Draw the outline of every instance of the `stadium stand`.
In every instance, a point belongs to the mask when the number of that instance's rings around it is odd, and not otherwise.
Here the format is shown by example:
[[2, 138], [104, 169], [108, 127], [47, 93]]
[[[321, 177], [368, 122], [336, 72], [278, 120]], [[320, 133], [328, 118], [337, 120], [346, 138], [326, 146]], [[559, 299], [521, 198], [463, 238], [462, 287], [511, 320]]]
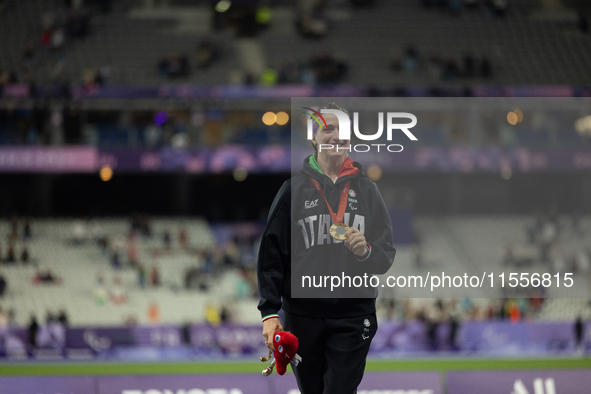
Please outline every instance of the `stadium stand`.
[[[33, 313], [39, 319], [63, 309], [67, 312], [73, 325], [117, 325], [133, 322], [149, 324], [148, 308], [156, 301], [160, 312], [159, 324], [181, 324], [207, 321], [206, 307], [229, 308], [233, 321], [240, 323], [258, 323], [256, 314], [245, 312], [255, 310], [257, 301], [248, 272], [252, 268], [255, 245], [245, 247], [232, 243], [232, 236], [216, 237], [214, 229], [203, 220], [166, 218], [152, 220], [150, 239], [138, 234], [135, 243], [129, 239], [129, 220], [118, 218], [100, 218], [87, 222], [69, 219], [32, 220], [32, 237], [24, 241], [19, 239], [15, 244], [18, 262], [12, 264], [4, 263], [1, 267], [8, 284], [7, 292], [1, 303], [5, 310], [14, 309], [17, 324], [25, 326]], [[403, 272], [420, 276], [429, 270], [455, 272], [554, 272], [556, 261], [544, 264], [538, 260], [537, 246], [528, 241], [527, 230], [535, 220], [531, 216], [457, 217], [419, 217], [414, 221], [415, 230], [422, 241], [414, 245], [398, 246], [396, 265], [386, 275], [397, 275]], [[506, 294], [497, 289], [487, 292], [488, 299], [472, 299], [462, 310], [463, 319], [484, 319], [489, 308], [499, 309], [499, 297], [582, 297], [578, 293], [565, 289], [539, 293], [534, 288], [524, 293]], [[569, 299], [547, 299], [539, 310], [531, 311], [524, 307], [523, 315], [549, 320], [572, 320], [578, 316], [591, 317], [591, 309], [586, 298]], [[580, 252], [587, 252], [588, 235], [575, 235], [566, 218], [560, 219], [562, 226], [557, 240], [564, 258], [578, 276], [577, 280], [588, 280], [589, 266], [577, 266]], [[397, 304], [405, 304], [415, 312], [405, 312], [399, 317], [412, 319], [433, 309], [437, 299], [404, 299], [424, 295], [419, 288], [398, 293], [386, 288], [383, 295], [397, 297]], [[204, 267], [203, 251], [217, 251], [224, 255], [201, 278], [205, 286], [196, 289], [187, 287], [187, 269]], [[515, 252], [514, 261], [529, 259], [528, 263], [507, 265], [505, 247], [510, 241], [525, 254], [529, 250], [530, 256]], [[57, 283], [35, 283], [34, 277], [50, 270]], [[20, 262], [20, 252], [26, 244], [30, 254], [30, 263]], [[150, 270], [155, 266], [159, 269], [158, 285], [151, 284]], [[0, 233], [10, 234], [10, 223], [3, 221], [0, 225]], [[98, 241], [108, 235], [108, 251], [102, 251]], [[138, 264], [145, 266], [147, 278], [140, 282]], [[185, 229], [187, 246], [179, 239], [179, 229]], [[581, 229], [591, 228], [591, 219], [581, 220]], [[118, 265], [114, 266], [112, 260], [113, 250], [120, 254]], [[236, 252], [240, 255], [238, 264], [228, 262]], [[137, 257], [129, 250], [131, 245], [137, 245]], [[122, 294], [127, 300], [119, 301], [114, 298]], [[169, 233], [170, 245], [163, 237]], [[469, 311], [473, 306], [477, 312]]]
[[[63, 48], [57, 51], [42, 47], [39, 37], [43, 30], [43, 23], [50, 24], [52, 32], [66, 23], [70, 11], [60, 1], [44, 2], [29, 0], [21, 2], [10, 2], [0, 16], [0, 46], [8, 49], [7, 55], [0, 60], [0, 69], [14, 70], [19, 76], [19, 80], [76, 83], [84, 82], [89, 73], [93, 77], [102, 67], [110, 68], [107, 82], [113, 84], [150, 84], [155, 85], [167, 80], [159, 75], [158, 63], [161, 58], [171, 55], [180, 54], [186, 55], [191, 71], [190, 76], [182, 81], [199, 84], [226, 84], [231, 71], [236, 64], [233, 42], [228, 34], [216, 34], [215, 41], [221, 53], [217, 67], [198, 68], [198, 46], [202, 40], [210, 38], [209, 34], [199, 31], [186, 31], [181, 23], [179, 28], [172, 29], [187, 12], [182, 8], [163, 14], [161, 8], [154, 12], [125, 12], [131, 4], [118, 4], [110, 14], [99, 13], [93, 8], [87, 8], [88, 20], [88, 33], [83, 37], [78, 38], [67, 36]], [[33, 47], [30, 73], [23, 72], [23, 53], [28, 43]], [[201, 15], [198, 9], [192, 11], [189, 16]], [[199, 24], [199, 18], [194, 23]]]
[[[25, 326], [32, 313], [42, 320], [48, 312], [56, 313], [60, 309], [67, 310], [72, 325], [120, 325], [131, 319], [144, 324], [148, 322], [147, 310], [150, 304], [156, 300], [161, 311], [161, 323], [176, 323], [204, 321], [205, 304], [211, 303], [218, 307], [231, 303], [234, 318], [242, 322], [253, 322], [252, 314], [242, 314], [240, 310], [256, 310], [256, 301], [251, 297], [239, 299], [237, 290], [241, 277], [236, 269], [223, 270], [208, 276], [207, 281], [211, 289], [207, 291], [185, 290], [183, 280], [187, 268], [198, 265], [197, 257], [181, 250], [175, 235], [169, 251], [164, 245], [161, 234], [181, 226], [185, 228], [192, 248], [205, 249], [214, 247], [213, 235], [208, 225], [201, 220], [187, 220], [159, 219], [152, 222], [154, 238], [137, 240], [138, 260], [147, 267], [158, 266], [160, 273], [160, 282], [159, 286], [147, 285], [142, 288], [138, 283], [138, 273], [130, 264], [126, 251], [129, 222], [123, 219], [102, 219], [94, 221], [84, 231], [74, 230], [82, 221], [80, 220], [35, 220], [33, 226], [34, 234], [28, 241], [16, 241], [16, 250], [20, 251], [25, 243], [30, 250], [31, 262], [24, 265], [20, 260], [14, 264], [3, 264], [2, 269], [9, 286], [2, 303], [5, 310], [15, 309], [18, 324]], [[102, 254], [96, 238], [107, 234], [112, 241], [111, 249], [119, 250], [121, 255], [121, 268], [112, 267], [110, 253]], [[56, 283], [35, 284], [33, 279], [38, 272], [44, 273], [48, 270], [60, 281]], [[122, 291], [128, 300], [120, 303], [113, 300], [114, 293]], [[9, 233], [7, 223], [2, 221], [0, 233]], [[76, 233], [80, 236], [77, 245], [74, 240]], [[99, 276], [103, 278], [103, 284], [97, 284]], [[118, 289], [117, 280], [122, 283]]]
[[[290, 32], [276, 34], [271, 30], [264, 33], [261, 39], [268, 55], [270, 64], [276, 67], [287, 61], [302, 62], [316, 54], [330, 51], [344, 59], [348, 66], [349, 82], [371, 85], [387, 85], [438, 84], [447, 82], [429, 72], [429, 59], [436, 54], [443, 59], [453, 59], [460, 65], [466, 55], [471, 53], [476, 59], [489, 58], [493, 69], [491, 78], [447, 78], [452, 83], [539, 84], [584, 84], [589, 82], [589, 76], [586, 70], [591, 42], [584, 34], [562, 34], [559, 21], [541, 20], [522, 15], [514, 9], [504, 18], [493, 18], [478, 12], [466, 12], [455, 17], [437, 10], [421, 8], [418, 1], [405, 0], [394, 2], [383, 2], [373, 8], [357, 10], [331, 23], [331, 31], [321, 40], [307, 40]], [[408, 72], [393, 72], [390, 68], [391, 53], [400, 53], [411, 45], [418, 53], [418, 67]], [[330, 19], [332, 8], [325, 11]], [[561, 54], [548, 57], [548, 53]], [[447, 52], [441, 53], [442, 47]]]
[[[463, 84], [486, 83], [493, 84], [588, 84], [591, 80], [587, 68], [591, 54], [591, 39], [576, 29], [576, 16], [573, 11], [554, 14], [538, 12], [539, 4], [527, 1], [514, 3], [503, 18], [494, 17], [481, 10], [466, 10], [458, 15], [422, 7], [418, 1], [382, 2], [376, 6], [357, 9], [334, 6], [322, 10], [330, 22], [327, 34], [320, 39], [307, 39], [299, 35], [294, 27], [297, 14], [293, 7], [275, 7], [271, 26], [254, 39], [242, 42], [226, 31], [216, 31], [215, 40], [222, 54], [215, 68], [195, 69], [199, 62], [197, 47], [202, 40], [211, 38], [207, 32], [214, 11], [204, 6], [188, 7], [142, 8], [138, 2], [123, 2], [114, 6], [110, 13], [102, 13], [92, 6], [76, 11], [88, 16], [88, 33], [82, 38], [66, 37], [62, 50], [45, 50], [39, 42], [44, 20], [67, 21], [69, 11], [61, 2], [41, 2], [28, 0], [8, 3], [0, 15], [0, 45], [8, 50], [0, 61], [0, 68], [12, 70], [20, 74], [20, 78], [38, 83], [56, 80], [80, 83], [84, 73], [110, 66], [110, 84], [156, 84], [164, 81], [157, 75], [158, 60], [168, 55], [181, 54], [187, 57], [191, 73], [181, 82], [211, 85], [245, 81], [230, 75], [252, 72], [259, 74], [267, 67], [279, 69], [289, 62], [309, 67], [310, 59], [321, 54], [332, 53], [346, 65], [346, 82], [376, 86]], [[21, 72], [24, 52], [28, 43], [33, 47], [32, 73]], [[403, 62], [409, 55], [408, 48], [412, 48], [416, 64], [399, 71], [392, 70], [392, 62]], [[240, 56], [236, 45], [252, 49], [260, 46], [261, 50], [257, 58]], [[326, 81], [317, 76], [300, 82]], [[484, 58], [490, 72], [482, 72]], [[246, 60], [256, 62], [256, 67], [245, 64]], [[46, 13], [48, 9], [54, 10], [52, 18]], [[260, 75], [253, 75], [256, 82]]]

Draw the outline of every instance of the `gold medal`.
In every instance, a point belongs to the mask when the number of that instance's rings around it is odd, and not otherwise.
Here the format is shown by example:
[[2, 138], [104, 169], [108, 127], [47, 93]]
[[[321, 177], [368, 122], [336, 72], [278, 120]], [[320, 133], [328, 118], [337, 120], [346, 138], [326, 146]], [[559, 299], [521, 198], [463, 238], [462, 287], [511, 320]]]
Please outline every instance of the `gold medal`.
[[348, 230], [349, 230], [349, 226], [348, 226], [343, 223], [336, 223], [331, 226], [329, 232], [330, 230], [330, 235], [335, 239], [341, 241], [343, 241], [347, 239], [345, 235]]

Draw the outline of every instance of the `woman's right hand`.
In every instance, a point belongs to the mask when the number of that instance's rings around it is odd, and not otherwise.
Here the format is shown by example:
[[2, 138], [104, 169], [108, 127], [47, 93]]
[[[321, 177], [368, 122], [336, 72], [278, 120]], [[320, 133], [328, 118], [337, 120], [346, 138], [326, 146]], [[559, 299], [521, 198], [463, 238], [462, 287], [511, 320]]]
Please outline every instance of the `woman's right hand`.
[[263, 335], [265, 339], [266, 346], [272, 351], [274, 351], [273, 343], [273, 339], [275, 332], [280, 331], [284, 331], [282, 326], [279, 317], [275, 318], [271, 318], [263, 322]]

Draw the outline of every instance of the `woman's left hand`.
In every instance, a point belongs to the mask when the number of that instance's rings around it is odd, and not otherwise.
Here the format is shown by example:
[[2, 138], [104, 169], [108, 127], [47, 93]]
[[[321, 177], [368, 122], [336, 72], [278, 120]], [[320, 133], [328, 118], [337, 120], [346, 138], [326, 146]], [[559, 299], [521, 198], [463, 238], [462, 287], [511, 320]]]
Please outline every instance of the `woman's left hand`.
[[364, 234], [355, 228], [350, 227], [344, 235], [348, 237], [344, 242], [345, 246], [347, 247], [358, 256], [361, 257], [365, 256], [367, 254], [366, 241]]

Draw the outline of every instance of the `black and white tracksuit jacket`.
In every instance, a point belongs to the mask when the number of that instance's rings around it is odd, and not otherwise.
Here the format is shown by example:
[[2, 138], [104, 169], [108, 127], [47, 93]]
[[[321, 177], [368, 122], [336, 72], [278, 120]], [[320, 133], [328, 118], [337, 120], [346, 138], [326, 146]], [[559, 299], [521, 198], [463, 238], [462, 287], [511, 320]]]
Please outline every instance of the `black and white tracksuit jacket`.
[[[354, 175], [344, 175], [335, 182], [311, 167], [307, 158], [304, 162], [301, 172], [284, 183], [273, 201], [259, 251], [257, 271], [260, 300], [258, 307], [263, 318], [275, 317], [280, 308], [290, 313], [303, 316], [325, 318], [347, 318], [375, 313], [375, 299], [378, 291], [374, 287], [366, 298], [292, 298], [291, 285], [293, 267], [304, 261], [308, 266], [323, 267], [328, 264], [327, 260], [343, 266], [347, 275], [380, 274], [387, 272], [393, 263], [396, 251], [392, 243], [392, 225], [384, 202], [375, 183], [366, 178], [359, 163], [353, 161], [353, 166], [360, 170]], [[318, 181], [328, 202], [336, 214], [339, 206], [341, 192], [345, 183], [351, 181], [343, 222], [363, 232], [371, 250], [362, 262], [356, 259], [354, 253], [331, 237], [328, 230], [333, 223], [325, 201], [311, 182], [310, 177]]]

